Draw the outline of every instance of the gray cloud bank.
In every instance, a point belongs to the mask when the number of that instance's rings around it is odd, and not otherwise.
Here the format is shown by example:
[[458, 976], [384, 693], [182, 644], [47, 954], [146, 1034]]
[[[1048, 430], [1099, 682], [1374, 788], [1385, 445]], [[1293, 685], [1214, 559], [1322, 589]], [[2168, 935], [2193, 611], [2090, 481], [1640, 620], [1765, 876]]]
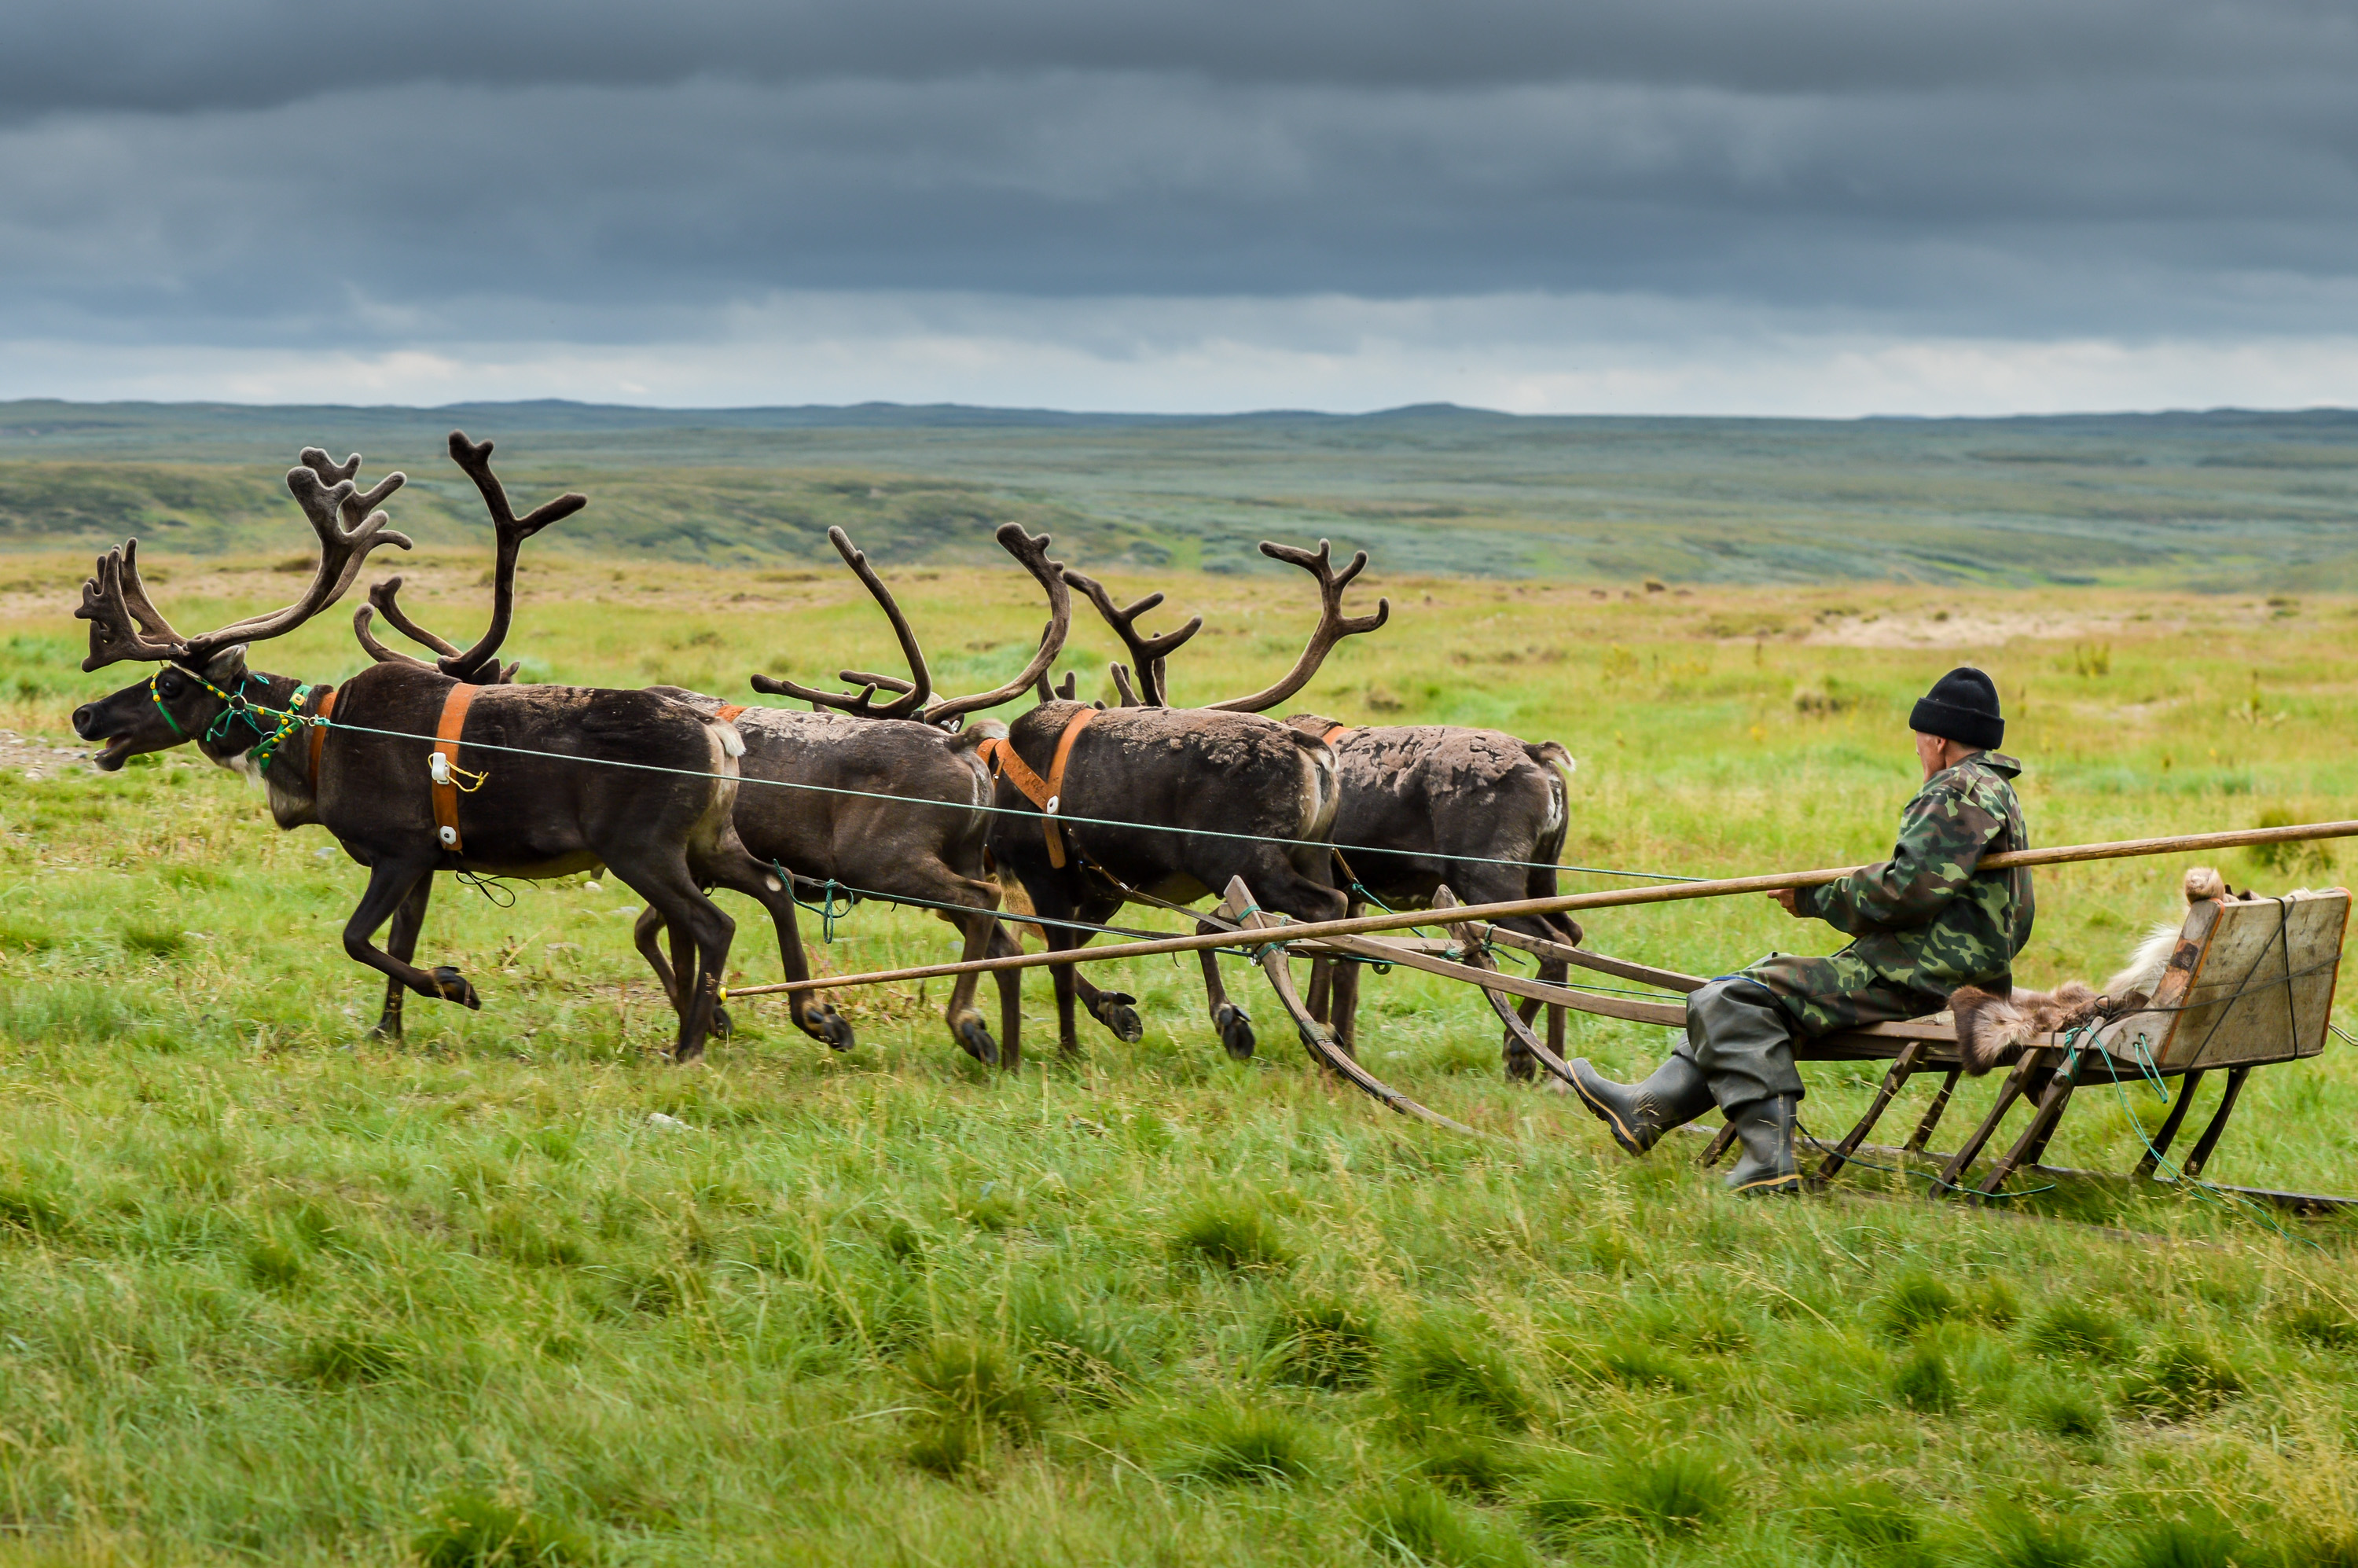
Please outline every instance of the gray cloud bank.
[[2182, 337], [2358, 332], [2358, 13], [2326, 4], [1909, 4], [1830, 0], [1411, 5], [1377, 0], [1240, 4], [507, 5], [84, 4], [0, 7], [0, 339], [362, 348], [423, 341], [656, 341], [722, 332], [730, 312], [788, 295], [906, 291], [1053, 298], [1595, 297], [1757, 315], [1784, 330], [1957, 335]]

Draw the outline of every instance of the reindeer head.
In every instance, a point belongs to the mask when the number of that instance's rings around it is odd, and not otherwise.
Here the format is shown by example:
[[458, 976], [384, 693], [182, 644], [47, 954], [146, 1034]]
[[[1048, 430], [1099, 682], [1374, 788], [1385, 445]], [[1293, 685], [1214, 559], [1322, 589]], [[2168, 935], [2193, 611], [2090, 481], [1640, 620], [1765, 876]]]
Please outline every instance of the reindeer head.
[[77, 618], [92, 622], [85, 672], [126, 660], [153, 661], [160, 666], [153, 676], [76, 710], [73, 725], [81, 738], [107, 741], [95, 762], [107, 772], [118, 769], [133, 755], [164, 750], [203, 734], [237, 703], [251, 676], [245, 662], [248, 644], [288, 633], [343, 597], [371, 552], [389, 543], [408, 550], [412, 540], [389, 527], [389, 517], [375, 507], [406, 482], [404, 474], [391, 473], [364, 494], [356, 492], [357, 455], [339, 468], [314, 449], [305, 452], [305, 466], [288, 470], [286, 482], [320, 541], [320, 558], [309, 586], [294, 604], [189, 638], [176, 632], [146, 594], [137, 568], [135, 538], [98, 559], [95, 575], [85, 582]]

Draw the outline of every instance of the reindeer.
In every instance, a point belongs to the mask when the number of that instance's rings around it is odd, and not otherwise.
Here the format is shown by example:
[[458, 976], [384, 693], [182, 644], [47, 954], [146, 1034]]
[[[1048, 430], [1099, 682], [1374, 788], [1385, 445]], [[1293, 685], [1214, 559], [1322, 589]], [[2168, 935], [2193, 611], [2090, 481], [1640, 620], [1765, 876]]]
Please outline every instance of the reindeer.
[[[1159, 593], [1118, 610], [1098, 583], [1068, 568], [1064, 579], [1088, 596], [1130, 650], [1133, 665], [1111, 671], [1124, 705], [1110, 708], [1074, 701], [1070, 681], [1011, 722], [1006, 739], [984, 743], [1000, 781], [990, 849], [1002, 874], [1019, 881], [1034, 912], [1050, 919], [1100, 925], [1132, 900], [1177, 908], [1243, 879], [1262, 908], [1306, 920], [1340, 918], [1347, 901], [1328, 881], [1330, 834], [1338, 796], [1334, 754], [1322, 741], [1257, 712], [1300, 689], [1342, 637], [1377, 629], [1389, 616], [1388, 600], [1370, 617], [1343, 616], [1342, 590], [1365, 565], [1364, 552], [1337, 575], [1324, 542], [1315, 553], [1264, 543], [1262, 552], [1314, 572], [1322, 586], [1322, 618], [1293, 670], [1263, 692], [1196, 708], [1175, 709], [1161, 704], [1163, 660], [1200, 627], [1200, 619], [1158, 639], [1139, 636], [1136, 620], [1163, 600]], [[1076, 1053], [1076, 1001], [1126, 1043], [1143, 1033], [1130, 995], [1097, 989], [1070, 964], [1054, 968], [1061, 1051]], [[1215, 1025], [1229, 1055], [1243, 1060], [1256, 1048], [1249, 1017], [1225, 997], [1214, 954], [1202, 957]], [[1092, 933], [1044, 923], [1049, 946], [1061, 950], [1085, 946]], [[1199, 921], [1199, 932], [1225, 928]]]
[[[841, 528], [829, 529], [830, 542], [884, 611], [911, 669], [912, 679], [842, 670], [840, 679], [864, 685], [859, 695], [829, 693], [757, 675], [752, 683], [760, 691], [799, 697], [830, 712], [746, 708], [674, 686], [647, 688], [733, 723], [745, 741], [741, 778], [761, 782], [738, 793], [732, 821], [749, 853], [787, 873], [807, 896], [827, 896], [831, 883], [866, 896], [957, 907], [936, 912], [965, 937], [964, 959], [1019, 952], [994, 915], [1001, 898], [985, 851], [992, 783], [978, 750], [998, 727], [943, 728], [968, 714], [1003, 703], [1032, 687], [1060, 652], [1069, 627], [1069, 601], [1047, 535], [1031, 536], [1011, 523], [994, 535], [1047, 589], [1052, 617], [1023, 672], [994, 690], [926, 705], [933, 687], [922, 650], [892, 593]], [[954, 1042], [984, 1065], [1017, 1067], [1021, 992], [1017, 976], [998, 978], [1004, 1054], [973, 1005], [979, 976], [963, 977], [953, 989], [945, 1016]], [[658, 938], [667, 928], [662, 912], [650, 904], [634, 925], [637, 946], [676, 1004], [680, 1000], [675, 968], [686, 933], [669, 929], [675, 959], [667, 962]], [[400, 611], [398, 577], [370, 589], [371, 606], [410, 639], [450, 655], [458, 650]], [[805, 993], [789, 993], [795, 1023], [839, 1049], [852, 1044], [850, 1024]], [[798, 940], [782, 929], [789, 980], [808, 978]], [[367, 609], [355, 619], [363, 645], [380, 659], [404, 658], [369, 635]], [[879, 687], [897, 694], [880, 704]]]
[[[211, 761], [261, 780], [278, 826], [324, 825], [371, 879], [342, 935], [348, 956], [388, 976], [387, 1003], [374, 1033], [397, 1040], [406, 992], [480, 1009], [476, 989], [452, 966], [421, 968], [410, 961], [438, 869], [545, 880], [604, 866], [690, 935], [695, 957], [672, 1054], [683, 1062], [702, 1054], [735, 925], [700, 889], [714, 883], [749, 892], [787, 923], [794, 906], [783, 883], [747, 856], [730, 821], [742, 743], [733, 728], [656, 694], [554, 686], [477, 685], [461, 677], [492, 669], [512, 617], [514, 565], [523, 540], [587, 503], [570, 493], [516, 518], [488, 461], [492, 448], [452, 432], [449, 451], [481, 492], [497, 531], [498, 560], [492, 627], [475, 645], [430, 665], [396, 655], [333, 687], [248, 668], [249, 645], [292, 631], [342, 598], [373, 549], [411, 544], [377, 507], [406, 481], [398, 472], [359, 492], [357, 454], [340, 466], [313, 448], [286, 482], [321, 541], [321, 557], [311, 584], [294, 605], [189, 638], [174, 631], [143, 589], [133, 540], [100, 558], [76, 616], [92, 622], [87, 671], [128, 659], [156, 663], [155, 675], [75, 711], [76, 733], [105, 743], [95, 761], [103, 770], [192, 740]], [[395, 923], [391, 952], [373, 943], [389, 916]]]
[[[1392, 908], [1427, 908], [1444, 884], [1463, 902], [1486, 903], [1552, 896], [1567, 819], [1565, 784], [1558, 771], [1574, 764], [1558, 742], [1528, 743], [1501, 731], [1446, 726], [1352, 727], [1318, 715], [1298, 713], [1285, 721], [1290, 728], [1327, 743], [1336, 758], [1339, 796], [1331, 835], [1353, 914], [1373, 898]], [[1138, 681], [1118, 664], [1110, 673], [1124, 706], [1163, 706], [1168, 701], [1167, 657], [1200, 626], [1200, 617], [1156, 640], [1138, 637], [1134, 622], [1163, 600], [1159, 593], [1120, 611], [1098, 585], [1076, 579], [1131, 652]], [[1324, 602], [1320, 629], [1295, 671], [1261, 693], [1217, 705], [1224, 708], [1262, 712], [1299, 692], [1325, 655], [1318, 641], [1379, 626], [1338, 623], [1340, 591], [1365, 564], [1364, 551], [1339, 575], [1325, 571], [1326, 546], [1315, 556], [1263, 546], [1267, 554], [1318, 572]], [[1308, 1002], [1314, 1017], [1331, 1021], [1344, 1047], [1354, 1045], [1359, 964], [1320, 957], [1314, 960]], [[1504, 926], [1546, 942], [1578, 946], [1583, 933], [1568, 916], [1557, 915], [1509, 920]], [[1537, 1063], [1510, 1030], [1503, 1046], [1507, 1072], [1517, 1080], [1533, 1077]], [[1242, 1016], [1224, 1000], [1207, 955], [1206, 970], [1215, 1020], [1225, 1036]], [[1563, 960], [1541, 957], [1540, 978], [1560, 982], [1569, 974]], [[1564, 1015], [1550, 1010], [1550, 1045], [1561, 1055]], [[1526, 1000], [1519, 1013], [1527, 1025], [1541, 1004]]]
[[[1435, 907], [1435, 892], [1445, 885], [1460, 903], [1480, 903], [1555, 896], [1557, 862], [1566, 832], [1568, 751], [1553, 741], [1531, 744], [1498, 730], [1449, 726], [1348, 726], [1317, 714], [1289, 717], [1287, 725], [1325, 741], [1336, 754], [1341, 797], [1332, 835], [1355, 915], [1372, 899], [1391, 909]], [[1314, 958], [1308, 1002], [1314, 1016], [1331, 1021], [1341, 1042], [1353, 1044], [1360, 966], [1353, 961]], [[1576, 947], [1584, 937], [1578, 923], [1561, 914], [1509, 919], [1498, 925], [1546, 942]], [[1538, 1064], [1513, 1030], [1504, 1033], [1504, 1067], [1513, 1080], [1533, 1079]], [[1541, 955], [1538, 978], [1561, 984], [1570, 972], [1564, 960]], [[1549, 1047], [1563, 1054], [1564, 1012], [1549, 1009]], [[1526, 999], [1518, 1012], [1527, 1026], [1542, 1004]]]

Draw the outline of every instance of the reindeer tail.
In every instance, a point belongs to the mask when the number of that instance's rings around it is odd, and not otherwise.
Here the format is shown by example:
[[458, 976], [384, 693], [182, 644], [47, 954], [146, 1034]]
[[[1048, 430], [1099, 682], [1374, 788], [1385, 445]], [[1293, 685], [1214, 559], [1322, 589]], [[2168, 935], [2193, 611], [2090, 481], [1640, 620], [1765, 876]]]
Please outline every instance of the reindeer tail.
[[2020, 1058], [2029, 1019], [2011, 1000], [1969, 985], [1955, 990], [1949, 999], [1949, 1009], [1953, 1013], [1962, 1065], [1968, 1075], [1979, 1077], [1997, 1066], [2010, 1065]]

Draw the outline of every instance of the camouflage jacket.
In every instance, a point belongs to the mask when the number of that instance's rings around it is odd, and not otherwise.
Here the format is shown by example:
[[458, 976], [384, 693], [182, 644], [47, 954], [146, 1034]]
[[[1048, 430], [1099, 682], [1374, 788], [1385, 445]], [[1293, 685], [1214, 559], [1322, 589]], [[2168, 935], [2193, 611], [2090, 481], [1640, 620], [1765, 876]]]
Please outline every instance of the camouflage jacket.
[[2021, 808], [2010, 783], [2022, 765], [2009, 756], [1984, 751], [1929, 779], [1907, 806], [1891, 859], [1797, 895], [1797, 912], [1826, 921], [1855, 940], [1826, 958], [1774, 955], [1745, 971], [1770, 989], [1808, 1033], [1936, 1011], [1961, 985], [2006, 983], [2012, 959], [2028, 942], [2035, 918], [2031, 875], [2028, 868], [1976, 872], [1982, 855], [2029, 847]]

